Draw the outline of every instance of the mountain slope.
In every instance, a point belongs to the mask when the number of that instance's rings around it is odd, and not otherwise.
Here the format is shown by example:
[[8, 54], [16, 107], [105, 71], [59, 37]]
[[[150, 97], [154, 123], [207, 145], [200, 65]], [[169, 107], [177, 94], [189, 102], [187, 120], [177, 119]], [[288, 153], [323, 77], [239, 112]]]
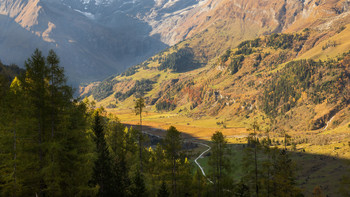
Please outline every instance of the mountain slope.
[[[321, 1], [317, 0], [303, 1], [294, 0], [290, 1], [278, 0], [269, 1], [217, 0], [136, 0], [132, 1], [122, 0], [71, 0], [49, 0], [45, 1], [37, 0], [24, 1], [20, 0], [0, 0], [1, 28], [6, 29], [1, 38], [7, 41], [2, 44], [0, 58], [6, 63], [15, 63], [21, 65], [36, 47], [46, 51], [51, 48], [55, 49], [62, 58], [62, 63], [74, 83], [89, 82], [104, 78], [114, 73], [120, 73], [130, 66], [141, 62], [169, 45], [174, 45], [184, 40], [194, 52], [204, 63], [244, 40], [271, 33], [299, 31], [309, 26], [321, 29], [327, 29], [330, 25], [324, 22], [337, 23], [347, 16], [349, 5], [348, 1], [343, 0]], [[13, 53], [5, 51], [14, 46], [20, 46], [13, 48], [19, 56], [13, 57]]]
[[[36, 48], [46, 51], [51, 48], [57, 51], [65, 68], [73, 83], [89, 82], [94, 80], [101, 79], [113, 73], [117, 73], [124, 70], [129, 66], [144, 60], [156, 52], [167, 46], [154, 38], [150, 37], [147, 33], [150, 29], [147, 24], [124, 14], [117, 16], [127, 24], [132, 24], [128, 26], [115, 26], [112, 28], [105, 25], [86, 16], [86, 13], [74, 9], [58, 0], [45, 1], [35, 0], [31, 1], [13, 0], [2, 0], [0, 3], [0, 13], [2, 18], [0, 26], [7, 31], [2, 32], [1, 39], [2, 41], [0, 59], [6, 63], [15, 63], [22, 66], [24, 61]], [[10, 49], [16, 50], [16, 53], [5, 50]], [[138, 28], [142, 29], [142, 32], [138, 32]], [[16, 58], [11, 54], [17, 54]]]
[[[349, 101], [349, 56], [347, 52], [350, 50], [349, 25], [350, 19], [347, 14], [349, 10], [345, 7], [343, 12], [330, 15], [329, 20], [325, 20], [326, 16], [314, 18], [310, 15], [295, 15], [293, 20], [287, 19], [282, 28], [277, 22], [275, 26], [270, 25], [272, 32], [280, 29], [288, 33], [293, 28], [303, 30], [296, 33], [266, 35], [251, 41], [241, 43], [237, 48], [226, 49], [232, 39], [226, 40], [210, 31], [217, 28], [217, 32], [228, 35], [231, 30], [231, 26], [227, 24], [218, 29], [214, 24], [207, 30], [200, 33], [151, 58], [147, 61], [130, 69], [122, 75], [115, 78], [110, 78], [85, 90], [84, 95], [90, 95], [97, 100], [98, 104], [114, 108], [113, 111], [121, 111], [131, 109], [134, 97], [144, 94], [150, 111], [169, 112], [194, 119], [220, 119], [232, 126], [246, 127], [252, 119], [256, 118], [260, 120], [268, 118], [272, 122], [277, 121], [277, 128], [291, 130], [315, 130], [324, 128], [331, 119], [336, 122], [327, 128], [345, 127], [348, 123], [350, 115], [348, 111]], [[319, 3], [311, 1], [302, 3], [302, 7], [294, 9], [302, 12], [318, 13], [335, 10], [327, 2]], [[305, 29], [303, 24], [310, 24], [310, 20], [315, 25]], [[345, 6], [347, 1], [336, 1]], [[214, 57], [220, 52], [220, 57]], [[210, 47], [206, 47], [209, 42]]]

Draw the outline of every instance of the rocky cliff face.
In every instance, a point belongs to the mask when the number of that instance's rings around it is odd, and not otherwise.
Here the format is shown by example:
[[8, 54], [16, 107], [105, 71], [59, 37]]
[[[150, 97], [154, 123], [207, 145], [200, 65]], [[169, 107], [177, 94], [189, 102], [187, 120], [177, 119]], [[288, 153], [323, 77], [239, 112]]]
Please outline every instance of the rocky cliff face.
[[[45, 52], [52, 48], [56, 51], [61, 58], [62, 65], [64, 66], [70, 78], [71, 82], [75, 84], [102, 79], [113, 74], [124, 71], [128, 67], [144, 60], [158, 51], [164, 49], [167, 45], [163, 43], [156, 38], [151, 37], [148, 33], [151, 29], [149, 25], [124, 13], [120, 13], [110, 18], [111, 15], [106, 14], [102, 18], [97, 11], [103, 8], [104, 4], [99, 4], [95, 6], [95, 13], [89, 10], [79, 10], [58, 0], [51, 0], [47, 1], [33, 0], [26, 1], [22, 0], [2, 0], [0, 3], [0, 26], [2, 30], [0, 34], [0, 60], [6, 63], [15, 63], [22, 66], [25, 59], [29, 57], [35, 48], [39, 48]], [[118, 20], [113, 22], [113, 17]]]

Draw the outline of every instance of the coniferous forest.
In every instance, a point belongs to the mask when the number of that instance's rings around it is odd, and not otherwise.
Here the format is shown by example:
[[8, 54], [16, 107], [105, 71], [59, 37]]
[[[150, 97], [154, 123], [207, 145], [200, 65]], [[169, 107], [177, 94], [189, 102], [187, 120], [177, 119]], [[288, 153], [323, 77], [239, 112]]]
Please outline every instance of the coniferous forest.
[[286, 150], [279, 150], [271, 147], [271, 139], [265, 139], [260, 141], [256, 133], [259, 129], [258, 124], [253, 125], [253, 132], [248, 139], [248, 145], [242, 148], [243, 158], [243, 174], [239, 178], [231, 176], [238, 167], [230, 164], [230, 148], [224, 135], [220, 132], [215, 132], [211, 138], [212, 149], [209, 155], [208, 168], [210, 173], [205, 176], [190, 158], [192, 153], [185, 148], [185, 141], [179, 131], [172, 125], [166, 132], [165, 137], [151, 146], [149, 136], [142, 132], [142, 111], [145, 106], [143, 98], [137, 99], [135, 106], [136, 113], [140, 118], [140, 126], [128, 127], [122, 124], [115, 116], [106, 114], [103, 108], [96, 108], [93, 103], [86, 99], [82, 100], [73, 98], [73, 89], [67, 84], [63, 69], [60, 65], [59, 57], [51, 50], [45, 58], [40, 50], [36, 50], [33, 54], [25, 63], [25, 70], [18, 73], [18, 77], [5, 77], [5, 73], [1, 75], [1, 84], [0, 155], [0, 196], [157, 196], [161, 197], [172, 196], [303, 196], [300, 189], [296, 185], [296, 173], [295, 164]]

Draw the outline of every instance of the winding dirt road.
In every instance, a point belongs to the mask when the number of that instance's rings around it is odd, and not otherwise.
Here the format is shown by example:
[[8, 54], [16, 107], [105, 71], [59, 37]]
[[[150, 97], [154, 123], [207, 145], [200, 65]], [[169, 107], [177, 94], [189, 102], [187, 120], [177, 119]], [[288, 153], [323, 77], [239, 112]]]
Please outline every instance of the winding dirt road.
[[202, 143], [194, 142], [194, 143], [207, 147], [208, 149], [203, 152], [194, 160], [196, 164], [200, 169], [204, 177], [205, 176], [206, 178], [206, 175], [202, 167], [198, 162], [197, 160], [204, 157], [202, 156], [209, 151], [210, 149], [211, 151], [211, 147], [206, 144]]
[[[205, 178], [206, 176], [206, 175], [202, 166], [198, 163], [198, 159], [203, 158], [203, 155], [212, 149], [211, 148], [209, 145], [202, 143], [194, 141], [196, 140], [185, 139], [187, 140], [183, 140], [186, 141], [191, 142], [199, 145], [207, 147], [209, 149], [207, 149], [200, 154], [194, 161], [197, 166], [198, 166], [202, 173]], [[145, 131], [142, 132], [145, 134], [159, 138], [163, 138], [162, 136], [156, 135], [152, 133]], [[161, 129], [153, 128], [153, 130], [163, 130]], [[208, 179], [208, 181], [212, 183], [213, 182]]]

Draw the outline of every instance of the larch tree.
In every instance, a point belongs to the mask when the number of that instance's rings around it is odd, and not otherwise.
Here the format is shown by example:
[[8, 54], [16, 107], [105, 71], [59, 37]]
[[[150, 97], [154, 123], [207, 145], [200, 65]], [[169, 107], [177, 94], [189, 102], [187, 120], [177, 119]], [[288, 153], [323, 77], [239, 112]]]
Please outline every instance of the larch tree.
[[24, 115], [26, 114], [25, 99], [22, 85], [19, 79], [15, 77], [11, 84], [9, 88], [7, 88], [7, 93], [1, 98], [0, 103], [0, 112], [1, 116], [0, 121], [0, 159], [0, 171], [2, 175], [0, 179], [0, 195], [7, 196], [21, 196], [21, 189], [23, 180], [21, 174], [23, 167], [21, 164], [28, 162], [23, 159], [21, 149], [22, 149], [20, 141], [24, 134], [26, 129], [26, 124], [30, 124], [26, 120]]
[[172, 194], [173, 196], [177, 196], [178, 191], [177, 184], [177, 180], [178, 176], [177, 176], [179, 168], [179, 165], [177, 160], [180, 159], [180, 153], [182, 149], [182, 141], [181, 134], [175, 127], [171, 126], [167, 131], [164, 140], [164, 148], [166, 156], [166, 158], [170, 161], [171, 165], [171, 179], [172, 185], [171, 183], [172, 189]]
[[117, 193], [121, 196], [127, 196], [127, 191], [130, 186], [131, 182], [129, 176], [129, 171], [127, 154], [131, 151], [128, 147], [127, 144], [128, 137], [125, 131], [126, 127], [121, 123], [120, 123], [119, 119], [115, 117], [111, 117], [108, 122], [108, 129], [106, 133], [106, 139], [111, 151], [113, 177], [113, 181], [116, 185], [115, 188]]
[[35, 173], [38, 177], [37, 183], [39, 188], [37, 188], [37, 194], [39, 197], [44, 196], [45, 184], [43, 178], [42, 173], [45, 163], [45, 138], [44, 134], [47, 129], [47, 115], [47, 111], [48, 107], [47, 102], [47, 88], [48, 84], [46, 79], [47, 79], [48, 70], [45, 64], [45, 58], [42, 54], [42, 52], [36, 49], [32, 56], [25, 63], [26, 72], [25, 75], [24, 86], [26, 91], [27, 97], [30, 101], [32, 106], [32, 111], [34, 115], [35, 119], [34, 119], [36, 127], [37, 132], [36, 137], [37, 143], [35, 147], [37, 150], [38, 158], [37, 173]]
[[108, 148], [105, 138], [104, 125], [103, 127], [102, 118], [97, 111], [94, 118], [93, 131], [95, 135], [95, 139], [97, 158], [95, 161], [95, 164], [93, 170], [94, 171], [93, 176], [92, 182], [97, 185], [98, 185], [99, 189], [97, 196], [102, 197], [113, 196], [113, 187], [116, 187], [113, 184], [112, 161]]
[[212, 149], [211, 154], [209, 158], [209, 164], [211, 167], [211, 176], [210, 176], [214, 185], [214, 191], [217, 196], [223, 196], [227, 180], [230, 177], [227, 177], [227, 173], [229, 173], [231, 169], [229, 160], [227, 156], [227, 141], [225, 137], [222, 133], [222, 132], [217, 131], [212, 135], [211, 139], [212, 145]]
[[145, 102], [143, 97], [139, 97], [141, 98], [136, 99], [134, 108], [135, 110], [136, 115], [139, 115], [139, 121], [140, 119], [139, 125], [140, 123], [140, 129], [138, 138], [139, 148], [139, 166], [141, 173], [143, 172], [142, 167], [142, 158], [143, 142], [143, 138], [142, 121], [142, 116], [143, 110], [145, 107]]

